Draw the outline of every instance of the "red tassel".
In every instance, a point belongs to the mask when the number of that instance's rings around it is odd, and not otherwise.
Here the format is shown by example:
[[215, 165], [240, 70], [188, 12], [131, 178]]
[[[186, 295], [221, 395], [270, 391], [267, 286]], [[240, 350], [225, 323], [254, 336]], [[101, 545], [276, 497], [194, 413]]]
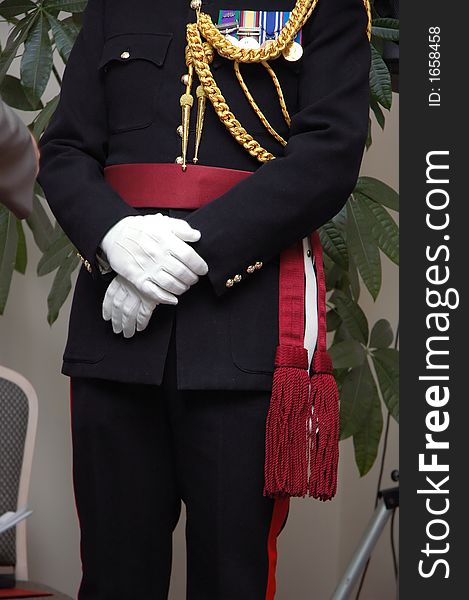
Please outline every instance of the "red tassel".
[[312, 424], [309, 439], [309, 459], [310, 473], [308, 491], [310, 496], [324, 501], [332, 499], [336, 495], [337, 485], [337, 477], [339, 453], [339, 396], [336, 382], [332, 372], [332, 360], [326, 351], [315, 351], [312, 363], [313, 374], [311, 378], [310, 405], [312, 409]]
[[279, 345], [276, 352], [271, 401], [266, 423], [266, 446], [264, 495], [272, 497], [285, 496], [305, 496], [308, 489], [308, 437], [310, 417], [309, 407], [309, 383], [307, 350], [299, 346]]
[[312, 413], [312, 418], [309, 442], [309, 461], [310, 473], [308, 489], [309, 495], [321, 500], [330, 500], [335, 496], [337, 488], [337, 477], [339, 453], [339, 397], [337, 385], [333, 373], [333, 366], [331, 358], [327, 352], [326, 347], [326, 287], [323, 263], [322, 249], [319, 234], [316, 230], [311, 237], [317, 277], [318, 319], [318, 332], [317, 347], [313, 355], [310, 398], [310, 405]]

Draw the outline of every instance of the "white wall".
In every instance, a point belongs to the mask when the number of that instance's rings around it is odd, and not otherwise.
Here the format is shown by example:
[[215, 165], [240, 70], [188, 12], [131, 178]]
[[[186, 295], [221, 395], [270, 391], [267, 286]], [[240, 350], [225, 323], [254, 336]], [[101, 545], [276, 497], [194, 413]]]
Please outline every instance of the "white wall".
[[[30, 578], [50, 585], [73, 596], [77, 588], [80, 576], [78, 527], [72, 491], [69, 410], [69, 379], [60, 374], [61, 357], [66, 336], [70, 298], [56, 323], [50, 328], [46, 320], [47, 309], [46, 300], [52, 277], [38, 278], [35, 271], [40, 256], [27, 230], [29, 258], [26, 276], [15, 275], [5, 315], [0, 318], [0, 364], [19, 371], [30, 380], [38, 393], [40, 405], [39, 423], [30, 494], [30, 504], [34, 511], [28, 525]], [[287, 526], [279, 539], [278, 600], [327, 600], [372, 512], [377, 478], [377, 465], [365, 479], [359, 479], [354, 463], [352, 446], [349, 440], [341, 444], [340, 479], [338, 496], [333, 502], [321, 503], [311, 500], [293, 500]], [[374, 144], [363, 160], [362, 173], [382, 179], [394, 187], [398, 188], [398, 96], [394, 94], [393, 105], [384, 134], [374, 126]], [[389, 549], [389, 536], [387, 532], [381, 539], [372, 561], [361, 600], [390, 600], [396, 598]], [[385, 266], [383, 291], [375, 305], [368, 297], [365, 308], [370, 322], [386, 316], [395, 327], [397, 320], [397, 269], [384, 259]], [[174, 570], [171, 600], [184, 600], [185, 555], [182, 522], [175, 535]], [[398, 430], [393, 422], [385, 471], [384, 488], [392, 485], [388, 475], [398, 464], [397, 446]], [[5, 25], [0, 22], [0, 39], [5, 40]]]

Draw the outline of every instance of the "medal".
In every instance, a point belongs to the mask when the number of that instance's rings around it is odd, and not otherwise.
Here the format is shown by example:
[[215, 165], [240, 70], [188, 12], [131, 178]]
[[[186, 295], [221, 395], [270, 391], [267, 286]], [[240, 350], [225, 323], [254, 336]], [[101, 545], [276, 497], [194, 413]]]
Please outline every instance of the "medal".
[[232, 35], [226, 33], [225, 38], [235, 46], [239, 47], [240, 46], [240, 42], [237, 38]]
[[282, 54], [287, 61], [295, 62], [301, 58], [303, 54], [303, 48], [299, 43], [294, 41], [289, 47], [284, 50]]
[[238, 46], [245, 49], [258, 49], [260, 46], [259, 42], [253, 37], [245, 37], [240, 40], [238, 40]]

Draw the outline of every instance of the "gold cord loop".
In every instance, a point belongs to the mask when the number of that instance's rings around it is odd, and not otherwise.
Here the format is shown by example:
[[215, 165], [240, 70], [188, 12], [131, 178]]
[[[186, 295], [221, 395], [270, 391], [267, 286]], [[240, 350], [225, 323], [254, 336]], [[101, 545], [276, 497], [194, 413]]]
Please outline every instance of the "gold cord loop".
[[[290, 47], [315, 8], [319, 0], [297, 0], [294, 8], [277, 38], [257, 48], [242, 48], [235, 45], [216, 28], [210, 16], [197, 9], [197, 21], [187, 25], [187, 44], [185, 56], [190, 75], [190, 83], [192, 83], [192, 68], [197, 74], [200, 84], [197, 90], [198, 105], [196, 131], [196, 147], [193, 162], [197, 163], [204, 117], [206, 98], [210, 100], [219, 119], [238, 143], [260, 162], [266, 162], [275, 158], [273, 154], [261, 146], [246, 130], [231, 111], [216, 82], [210, 68], [216, 50], [220, 56], [233, 61], [235, 74], [249, 103], [269, 133], [284, 147], [287, 142], [271, 125], [253, 98], [245, 83], [240, 70], [240, 63], [261, 63], [269, 74], [275, 87], [285, 122], [290, 126], [291, 121], [279, 80], [268, 62], [277, 58]], [[183, 112], [183, 167], [185, 170], [190, 109], [192, 105], [186, 96], [191, 94], [189, 84], [185, 93], [180, 99]], [[367, 16], [366, 34], [370, 42], [372, 33], [372, 20], [370, 0], [363, 0]]]

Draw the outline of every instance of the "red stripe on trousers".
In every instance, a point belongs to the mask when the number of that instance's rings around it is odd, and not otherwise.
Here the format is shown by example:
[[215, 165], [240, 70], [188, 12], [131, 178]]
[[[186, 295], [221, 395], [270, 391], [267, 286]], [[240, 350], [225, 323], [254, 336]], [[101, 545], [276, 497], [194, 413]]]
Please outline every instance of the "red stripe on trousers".
[[268, 579], [265, 600], [274, 600], [276, 589], [276, 576], [277, 554], [277, 538], [282, 529], [288, 514], [290, 497], [279, 497], [275, 499], [270, 529], [268, 539]]

